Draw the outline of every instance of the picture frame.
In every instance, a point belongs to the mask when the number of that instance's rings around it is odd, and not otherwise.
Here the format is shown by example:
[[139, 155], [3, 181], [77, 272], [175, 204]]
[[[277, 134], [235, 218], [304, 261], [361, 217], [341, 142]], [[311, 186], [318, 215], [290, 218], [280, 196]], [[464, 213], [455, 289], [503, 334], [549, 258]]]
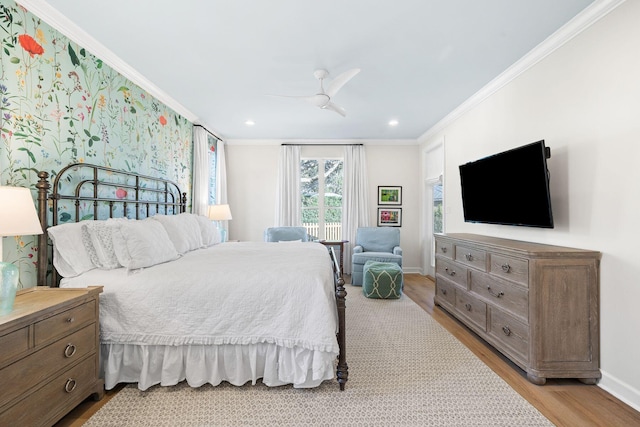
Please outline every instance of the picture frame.
[[402, 205], [402, 186], [378, 186], [378, 205]]
[[397, 227], [401, 227], [402, 221], [402, 208], [392, 208], [383, 207], [379, 208], [378, 207], [377, 224], [380, 227], [384, 226]]

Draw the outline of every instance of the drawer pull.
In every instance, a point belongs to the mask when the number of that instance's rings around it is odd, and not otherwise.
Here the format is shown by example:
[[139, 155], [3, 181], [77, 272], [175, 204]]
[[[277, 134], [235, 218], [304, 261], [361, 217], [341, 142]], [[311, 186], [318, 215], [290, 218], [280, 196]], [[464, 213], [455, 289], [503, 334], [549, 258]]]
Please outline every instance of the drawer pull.
[[494, 297], [499, 298], [503, 296], [504, 296], [504, 292], [495, 293], [491, 288], [490, 286], [487, 286], [487, 289], [490, 295]]
[[467, 303], [466, 302], [465, 307], [468, 310], [466, 311], [471, 311], [472, 307], [471, 304]]
[[474, 258], [472, 254], [470, 253], [466, 254], [465, 253], [465, 258], [466, 260], [472, 262]]
[[503, 272], [508, 273], [510, 272], [511, 266], [508, 264], [503, 264], [501, 267], [503, 271]]
[[441, 252], [446, 253], [447, 253], [447, 247], [441, 247]]
[[445, 272], [446, 272], [451, 276], [455, 276], [456, 274], [457, 273], [453, 270], [449, 270], [449, 268], [445, 268]]
[[76, 352], [76, 346], [70, 343], [68, 343], [64, 351], [64, 353], [65, 357], [69, 358], [73, 356]]
[[68, 379], [67, 380], [65, 386], [65, 390], [68, 394], [69, 393], [73, 392], [77, 385], [76, 379], [70, 378]]
[[444, 295], [447, 295], [447, 290], [445, 289], [441, 289], [441, 293]]
[[506, 336], [510, 336], [511, 335], [511, 331], [509, 327], [507, 326], [503, 326], [502, 329], [503, 331]]
[[66, 322], [68, 323], [72, 323], [76, 320], [75, 319], [74, 317], [70, 317], [66, 319]]

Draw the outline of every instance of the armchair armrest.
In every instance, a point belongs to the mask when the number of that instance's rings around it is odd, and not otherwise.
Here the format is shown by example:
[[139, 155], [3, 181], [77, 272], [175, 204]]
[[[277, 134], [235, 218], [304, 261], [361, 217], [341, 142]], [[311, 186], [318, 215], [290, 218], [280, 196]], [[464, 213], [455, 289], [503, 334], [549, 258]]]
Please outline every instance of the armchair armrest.
[[363, 247], [359, 245], [357, 245], [353, 247], [352, 253], [362, 253], [363, 251]]
[[395, 246], [393, 249], [393, 253], [394, 255], [398, 255], [402, 256], [402, 250], [400, 246]]

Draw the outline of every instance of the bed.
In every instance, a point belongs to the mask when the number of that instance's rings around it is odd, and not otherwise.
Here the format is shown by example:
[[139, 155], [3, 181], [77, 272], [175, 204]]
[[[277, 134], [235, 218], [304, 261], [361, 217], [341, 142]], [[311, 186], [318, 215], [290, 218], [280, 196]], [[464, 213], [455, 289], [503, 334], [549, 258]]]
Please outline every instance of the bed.
[[298, 388], [316, 387], [323, 382], [335, 378], [343, 391], [348, 378], [345, 327], [345, 289], [335, 254], [319, 243], [220, 242], [215, 228], [208, 219], [185, 212], [186, 196], [174, 182], [89, 164], [79, 163], [61, 169], [50, 184], [47, 172], [40, 172], [38, 185], [39, 215], [45, 232], [39, 238], [38, 281], [39, 286], [81, 287], [101, 285], [100, 315], [101, 368], [107, 390], [121, 383], [136, 383], [142, 391], [156, 384], [170, 386], [186, 380], [190, 386], [217, 385], [224, 381], [236, 385], [261, 381], [269, 387], [290, 384]]

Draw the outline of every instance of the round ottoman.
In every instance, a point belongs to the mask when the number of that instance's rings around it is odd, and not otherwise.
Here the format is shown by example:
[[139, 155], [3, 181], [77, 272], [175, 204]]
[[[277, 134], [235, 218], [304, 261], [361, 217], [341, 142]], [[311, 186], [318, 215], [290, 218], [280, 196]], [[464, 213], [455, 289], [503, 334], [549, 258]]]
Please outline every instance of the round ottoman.
[[402, 293], [403, 281], [403, 277], [402, 268], [396, 263], [372, 261], [368, 261], [364, 264], [363, 271], [363, 293], [367, 298], [390, 299], [399, 299]]

